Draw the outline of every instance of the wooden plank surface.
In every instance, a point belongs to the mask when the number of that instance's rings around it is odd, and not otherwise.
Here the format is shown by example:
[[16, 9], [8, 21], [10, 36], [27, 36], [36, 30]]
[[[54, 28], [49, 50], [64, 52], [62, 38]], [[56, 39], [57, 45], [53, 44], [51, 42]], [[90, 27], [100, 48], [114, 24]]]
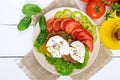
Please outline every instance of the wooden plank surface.
[[[32, 37], [33, 27], [31, 26], [28, 30], [21, 32], [20, 33], [17, 29], [17, 25], [20, 19], [24, 16], [21, 11], [22, 6], [26, 3], [34, 3], [39, 5], [40, 7], [44, 8], [53, 0], [1, 0], [0, 3], [0, 37], [0, 80], [30, 80], [27, 77], [17, 65], [15, 61], [18, 60], [22, 59], [32, 48]], [[120, 50], [116, 51], [111, 51], [113, 52], [112, 59], [113, 57], [112, 61], [96, 74], [89, 80], [119, 80], [120, 78], [119, 74], [120, 66]], [[98, 23], [100, 23], [99, 21]], [[98, 26], [100, 26], [99, 24]]]

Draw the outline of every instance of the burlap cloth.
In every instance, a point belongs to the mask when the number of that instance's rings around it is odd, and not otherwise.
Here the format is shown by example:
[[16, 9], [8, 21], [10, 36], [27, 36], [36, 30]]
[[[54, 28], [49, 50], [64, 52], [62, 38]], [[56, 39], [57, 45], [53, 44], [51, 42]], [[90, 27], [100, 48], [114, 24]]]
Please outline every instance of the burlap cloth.
[[[19, 66], [26, 74], [30, 79], [31, 80], [55, 80], [60, 76], [51, 73], [46, 70], [39, 64], [35, 58], [33, 53], [32, 50], [18, 63]], [[87, 80], [93, 75], [96, 73], [109, 62], [110, 62], [111, 58], [111, 51], [106, 48], [101, 44], [100, 47], [99, 53], [96, 59], [92, 65], [83, 72], [79, 74], [73, 76], [69, 76], [73, 79], [71, 80]], [[43, 14], [52, 9], [59, 7], [71, 7], [78, 8], [78, 7], [74, 1], [75, 0], [54, 0], [47, 8], [43, 9], [43, 13], [42, 14]], [[35, 25], [35, 23], [36, 23], [38, 19], [41, 14], [38, 14], [38, 15], [33, 18], [33, 25]]]

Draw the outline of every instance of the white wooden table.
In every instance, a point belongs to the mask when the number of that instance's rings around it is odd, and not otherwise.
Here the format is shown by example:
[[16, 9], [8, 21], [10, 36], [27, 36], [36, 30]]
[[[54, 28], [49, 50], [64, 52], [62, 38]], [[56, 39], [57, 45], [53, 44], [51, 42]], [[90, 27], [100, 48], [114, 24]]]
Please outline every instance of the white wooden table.
[[[42, 8], [46, 7], [52, 0], [1, 0], [0, 3], [0, 80], [29, 80], [29, 79], [24, 73], [17, 65], [15, 61], [15, 59], [22, 59], [22, 57], [28, 53], [32, 48], [32, 37], [33, 27], [31, 26], [26, 30], [22, 32], [19, 32], [17, 29], [17, 25], [19, 21], [22, 17], [23, 15], [21, 11], [22, 6], [26, 3], [32, 2], [33, 3], [37, 4]], [[90, 80], [120, 80], [119, 71], [120, 73], [120, 51], [112, 51], [113, 53], [112, 61], [108, 64], [102, 69], [92, 77], [91, 78]], [[62, 78], [62, 80], [66, 80], [70, 78]]]

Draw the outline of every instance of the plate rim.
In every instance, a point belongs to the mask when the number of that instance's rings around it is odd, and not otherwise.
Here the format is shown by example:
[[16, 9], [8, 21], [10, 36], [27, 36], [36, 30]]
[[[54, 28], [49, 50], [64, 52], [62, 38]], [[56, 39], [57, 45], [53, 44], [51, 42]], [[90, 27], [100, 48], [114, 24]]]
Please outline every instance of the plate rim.
[[[81, 69], [76, 69], [76, 70], [82, 70], [80, 72], [79, 71], [75, 73], [72, 73], [70, 75], [74, 75], [80, 73], [86, 70], [87, 68], [90, 67], [94, 62], [97, 56], [98, 56], [98, 53], [99, 53], [99, 48], [100, 48], [100, 36], [99, 35], [98, 29], [97, 26], [95, 24], [92, 19], [85, 13], [84, 12], [76, 8], [72, 8], [72, 7], [60, 7], [60, 8], [55, 8], [55, 9], [53, 9], [44, 14], [45, 15], [53, 11], [57, 11], [62, 9], [63, 10], [63, 9], [70, 9], [71, 10], [72, 9], [74, 12], [75, 10], [79, 11], [90, 20], [90, 22], [92, 22], [92, 24], [94, 24], [96, 28], [96, 31], [97, 31], [97, 39], [95, 43], [98, 41], [98, 49], [96, 54], [94, 58], [94, 60], [92, 60], [92, 62], [88, 64], [90, 64], [85, 66], [84, 68]], [[37, 59], [38, 62], [44, 68], [48, 71], [54, 74], [56, 74], [56, 75], [61, 75], [57, 71], [56, 72], [54, 72], [42, 65], [42, 63], [39, 61], [39, 57], [38, 57], [41, 54], [37, 51], [37, 53], [36, 53], [36, 50], [35, 47], [33, 46], [32, 50], [33, 49], [33, 53], [34, 53], [35, 57]], [[38, 21], [34, 29], [36, 29], [36, 26], [38, 26]], [[32, 44], [34, 44], [34, 40], [32, 41]], [[89, 53], [89, 54], [95, 54], [95, 53]], [[33, 33], [34, 33], [34, 30], [33, 30]], [[45, 58], [43, 55], [43, 54], [41, 56], [43, 56]], [[50, 64], [46, 61], [47, 63]], [[54, 69], [57, 70], [55, 68]], [[74, 72], [75, 69], [73, 71]], [[37, 29], [40, 30], [40, 29]], [[40, 34], [40, 31], [39, 31]], [[53, 66], [53, 65], [50, 65]], [[33, 34], [34, 35], [34, 34]], [[36, 39], [35, 39], [36, 40]], [[94, 44], [95, 45], [95, 44]], [[90, 58], [89, 58], [90, 59]], [[45, 59], [46, 60], [46, 59]], [[89, 61], [88, 61], [89, 62]], [[57, 73], [56, 72], [57, 72]]]

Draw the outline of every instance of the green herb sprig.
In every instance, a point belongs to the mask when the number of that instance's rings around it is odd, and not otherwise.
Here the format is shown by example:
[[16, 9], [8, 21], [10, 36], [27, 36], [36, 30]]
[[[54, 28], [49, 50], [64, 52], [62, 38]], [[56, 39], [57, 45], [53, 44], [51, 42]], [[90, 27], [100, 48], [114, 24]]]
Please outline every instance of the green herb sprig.
[[39, 48], [45, 41], [48, 33], [47, 32], [47, 27], [46, 20], [44, 15], [42, 15], [39, 20], [40, 33], [35, 42], [34, 45], [38, 50], [39, 52]]
[[25, 16], [22, 20], [21, 18], [21, 20], [18, 24], [17, 26], [19, 31], [22, 31], [26, 29], [30, 26], [31, 22], [32, 16], [37, 14], [41, 12], [41, 9], [38, 5], [34, 4], [25, 4], [22, 9], [22, 11]]
[[115, 11], [116, 11], [116, 14], [119, 18], [120, 16], [120, 0], [117, 2], [119, 3], [114, 3], [114, 0], [112, 0], [112, 3], [108, 3], [106, 0], [102, 0], [105, 4], [109, 4], [111, 8], [106, 14], [105, 16], [106, 20], [109, 18], [114, 18], [110, 15]]
[[18, 30], [21, 31], [22, 31], [29, 27], [31, 22], [31, 17], [27, 16], [21, 20], [18, 25]]

